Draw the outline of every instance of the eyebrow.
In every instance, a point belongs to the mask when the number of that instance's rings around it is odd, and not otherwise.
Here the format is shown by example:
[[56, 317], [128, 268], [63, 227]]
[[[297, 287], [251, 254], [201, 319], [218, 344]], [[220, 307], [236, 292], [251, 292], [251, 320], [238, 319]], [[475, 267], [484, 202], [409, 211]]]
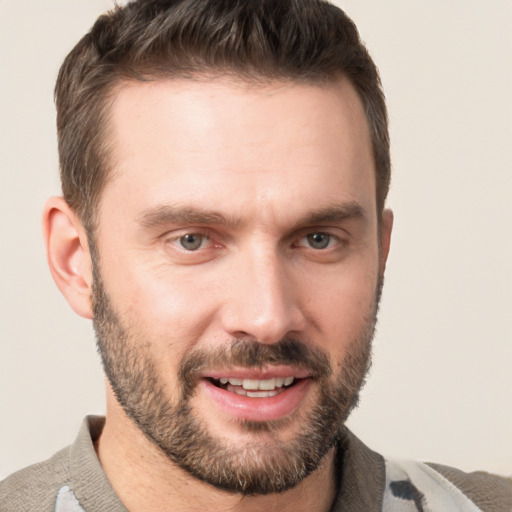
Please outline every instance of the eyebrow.
[[[222, 225], [231, 228], [235, 228], [241, 224], [241, 219], [230, 216], [229, 217], [217, 211], [187, 207], [179, 207], [171, 205], [161, 205], [144, 210], [138, 219], [138, 223], [143, 227], [149, 229], [153, 229], [172, 224]], [[312, 210], [308, 212], [294, 223], [296, 227], [326, 223], [334, 223], [354, 219], [362, 219], [366, 216], [363, 207], [355, 202], [341, 203], [335, 204]]]
[[363, 219], [366, 217], [364, 208], [359, 204], [357, 202], [351, 201], [352, 202], [340, 203], [312, 210], [299, 220], [297, 224], [304, 225], [340, 222], [355, 219]]
[[152, 229], [171, 224], [188, 224], [221, 225], [229, 227], [236, 227], [240, 222], [217, 211], [199, 209], [187, 207], [182, 208], [170, 205], [163, 205], [154, 207], [144, 211], [138, 219], [139, 224], [145, 228]]

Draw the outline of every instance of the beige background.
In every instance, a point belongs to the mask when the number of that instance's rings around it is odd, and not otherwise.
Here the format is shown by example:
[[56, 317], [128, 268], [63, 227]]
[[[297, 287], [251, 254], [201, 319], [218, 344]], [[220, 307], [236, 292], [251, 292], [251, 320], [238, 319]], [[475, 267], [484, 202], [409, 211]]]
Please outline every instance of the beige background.
[[[406, 0], [348, 0], [342, 4], [355, 21], [380, 68], [389, 101], [395, 178], [389, 203], [395, 210], [396, 224], [375, 350], [374, 366], [359, 409], [350, 420], [351, 426], [368, 445], [386, 454], [438, 461], [468, 469], [481, 468], [503, 473], [512, 473], [512, 1], [434, 0], [426, 2]], [[111, 5], [110, 0], [0, 0], [0, 269], [0, 478], [20, 467], [48, 456], [73, 439], [83, 415], [103, 411], [103, 382], [89, 323], [74, 315], [56, 289], [47, 271], [40, 234], [40, 211], [46, 196], [58, 192], [56, 147], [52, 90], [59, 63], [100, 12]]]

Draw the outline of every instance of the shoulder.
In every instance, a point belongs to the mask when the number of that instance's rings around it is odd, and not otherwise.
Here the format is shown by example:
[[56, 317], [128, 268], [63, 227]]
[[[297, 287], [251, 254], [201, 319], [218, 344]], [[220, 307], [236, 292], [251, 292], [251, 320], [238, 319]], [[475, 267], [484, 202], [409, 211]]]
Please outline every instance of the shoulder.
[[428, 465], [458, 488], [478, 506], [485, 511], [493, 512], [512, 511], [512, 476], [506, 477], [496, 475], [481, 471], [467, 473], [458, 469], [433, 463], [428, 463]]
[[466, 473], [457, 469], [435, 464], [426, 464], [414, 461], [386, 459], [386, 479], [383, 511], [401, 510], [405, 503], [410, 503], [411, 510], [425, 510], [449, 512], [501, 512], [512, 511], [512, 479], [489, 474], [484, 472]]
[[28, 467], [14, 473], [0, 483], [0, 502], [2, 506], [2, 512], [27, 511], [54, 511], [56, 496], [60, 488], [66, 484], [69, 478], [69, 457], [70, 447], [60, 451], [47, 460]]

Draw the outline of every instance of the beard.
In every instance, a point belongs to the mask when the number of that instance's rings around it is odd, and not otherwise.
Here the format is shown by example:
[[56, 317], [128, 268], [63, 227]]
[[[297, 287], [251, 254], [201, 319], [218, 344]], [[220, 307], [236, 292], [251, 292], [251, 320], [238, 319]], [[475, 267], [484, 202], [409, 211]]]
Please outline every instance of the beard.
[[[282, 492], [295, 486], [317, 468], [326, 454], [334, 447], [342, 432], [344, 423], [359, 400], [359, 395], [370, 366], [372, 342], [381, 287], [381, 282], [377, 287], [372, 311], [360, 328], [359, 333], [350, 343], [340, 369], [335, 375], [328, 353], [297, 338], [286, 338], [274, 344], [265, 344], [249, 338], [233, 339], [214, 350], [195, 349], [187, 353], [180, 362], [177, 376], [179, 391], [171, 401], [159, 377], [155, 360], [151, 353], [151, 340], [136, 335], [122, 323], [113, 307], [102, 280], [97, 265], [93, 265], [93, 321], [98, 348], [106, 374], [117, 400], [126, 414], [147, 438], [172, 462], [196, 478], [225, 491], [247, 495], [263, 495]], [[239, 421], [240, 431], [253, 433], [252, 441], [236, 444], [214, 436], [198, 415], [193, 412], [191, 405], [200, 371], [205, 368], [234, 367], [258, 368], [280, 364], [308, 369], [318, 391], [314, 406], [306, 413], [273, 421]], [[279, 437], [280, 429], [293, 421], [300, 422], [300, 429], [293, 439], [282, 441]]]

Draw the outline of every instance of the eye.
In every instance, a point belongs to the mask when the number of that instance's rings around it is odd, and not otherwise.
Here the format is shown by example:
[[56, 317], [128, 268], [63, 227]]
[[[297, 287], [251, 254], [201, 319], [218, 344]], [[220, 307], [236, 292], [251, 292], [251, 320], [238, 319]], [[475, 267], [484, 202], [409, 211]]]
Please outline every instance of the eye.
[[320, 232], [312, 233], [305, 236], [303, 240], [305, 240], [306, 244], [301, 244], [302, 245], [307, 245], [314, 249], [320, 250], [328, 248], [336, 241], [336, 237], [328, 233]]
[[198, 233], [188, 233], [178, 238], [177, 241], [182, 248], [188, 251], [195, 251], [203, 247], [208, 240], [208, 237], [202, 234]]

